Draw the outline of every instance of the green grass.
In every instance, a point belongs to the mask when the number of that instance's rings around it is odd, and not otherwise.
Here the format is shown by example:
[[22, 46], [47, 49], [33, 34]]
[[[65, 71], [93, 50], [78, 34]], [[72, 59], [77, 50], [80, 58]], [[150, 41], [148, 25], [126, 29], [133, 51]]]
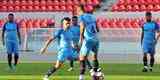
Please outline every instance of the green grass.
[[[138, 64], [101, 64], [102, 69], [103, 67], [103, 71], [105, 74], [105, 80], [160, 80], [160, 65], [155, 65], [154, 70], [155, 71], [146, 73], [141, 72], [142, 68], [142, 65]], [[9, 71], [7, 69], [8, 65], [4, 63], [0, 63], [0, 80], [43, 80], [41, 79], [46, 72], [52, 65], [53, 64], [47, 63], [25, 63], [19, 64], [16, 71], [15, 72]], [[51, 80], [78, 80], [79, 69], [79, 65], [77, 63], [75, 66], [75, 70], [73, 72], [69, 72], [67, 71], [68, 67], [68, 64], [65, 64], [62, 68], [55, 73], [51, 78]], [[91, 80], [90, 75], [89, 77], [88, 69], [86, 75], [86, 80]]]

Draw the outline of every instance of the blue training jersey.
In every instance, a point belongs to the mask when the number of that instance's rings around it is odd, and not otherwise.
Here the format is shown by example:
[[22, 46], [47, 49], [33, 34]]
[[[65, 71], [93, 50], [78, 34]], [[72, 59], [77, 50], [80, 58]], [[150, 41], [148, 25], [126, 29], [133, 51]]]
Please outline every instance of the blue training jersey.
[[70, 27], [73, 37], [73, 42], [74, 44], [78, 44], [79, 43], [80, 35], [80, 26], [78, 25], [72, 25], [71, 28]]
[[89, 13], [86, 13], [82, 14], [79, 18], [81, 23], [82, 22], [83, 23], [85, 28], [84, 31], [84, 36], [85, 40], [93, 40], [97, 39], [97, 37], [96, 33], [98, 32], [96, 26], [96, 17], [92, 14]]
[[57, 30], [54, 34], [54, 38], [56, 38], [58, 40], [59, 48], [71, 48], [72, 46], [72, 31], [71, 33], [70, 29], [64, 30], [65, 29], [61, 29]]
[[143, 36], [144, 34], [143, 38], [143, 42], [144, 44], [147, 43], [154, 43], [155, 42], [156, 32], [159, 31], [159, 25], [155, 22], [151, 21], [153, 22], [148, 22], [144, 23], [144, 24], [142, 28], [143, 28], [143, 34], [144, 32]]
[[19, 29], [18, 24], [14, 22], [6, 22], [3, 28], [4, 31], [5, 29], [5, 40], [8, 41], [12, 41], [17, 42], [18, 40], [17, 30]]

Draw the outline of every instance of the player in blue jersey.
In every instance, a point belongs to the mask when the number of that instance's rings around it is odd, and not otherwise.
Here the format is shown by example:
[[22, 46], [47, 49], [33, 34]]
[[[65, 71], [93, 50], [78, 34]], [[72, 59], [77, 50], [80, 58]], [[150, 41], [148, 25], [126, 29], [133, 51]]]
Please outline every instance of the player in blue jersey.
[[[96, 18], [93, 14], [93, 11], [94, 9], [88, 5], [82, 5], [77, 9], [77, 13], [78, 12], [80, 16], [79, 15], [80, 25], [80, 47], [81, 45], [80, 54], [80, 73], [79, 80], [84, 80], [85, 69], [86, 65], [86, 61], [85, 61], [92, 50], [93, 54], [92, 55], [93, 66], [92, 64], [93, 68], [93, 72], [92, 74], [93, 80], [100, 80], [96, 78], [98, 77], [93, 76], [96, 74], [102, 73], [98, 70], [99, 68], [98, 56], [99, 40], [97, 34], [99, 31], [99, 29], [97, 25]], [[85, 9], [86, 8], [88, 9]]]
[[[15, 70], [17, 64], [19, 59], [19, 51], [18, 53], [19, 47], [18, 47], [20, 43], [21, 45], [21, 40], [19, 28], [18, 24], [14, 21], [14, 16], [12, 13], [8, 15], [8, 20], [4, 25], [2, 31], [2, 41], [3, 45], [5, 45], [7, 50], [8, 58], [8, 63], [9, 67], [11, 70]], [[12, 66], [12, 56], [14, 53], [14, 63]]]
[[62, 28], [55, 32], [54, 36], [49, 39], [46, 43], [45, 47], [41, 49], [41, 53], [44, 53], [51, 42], [56, 39], [58, 40], [59, 48], [58, 52], [57, 56], [58, 55], [56, 64], [50, 69], [49, 70], [46, 74], [43, 80], [49, 80], [49, 78], [54, 72], [60, 68], [66, 59], [72, 59], [70, 60], [75, 59], [76, 59], [75, 57], [72, 48], [73, 50], [73, 44], [72, 37], [73, 39], [72, 33], [70, 29], [70, 18], [66, 17], [62, 20]]
[[[143, 61], [144, 67], [143, 72], [147, 72], [149, 69], [151, 72], [154, 65], [155, 59], [154, 60], [155, 51], [155, 47], [158, 40], [160, 36], [159, 31], [159, 25], [154, 21], [152, 21], [152, 13], [150, 12], [146, 12], [146, 21], [143, 25], [142, 27], [142, 31], [141, 42], [144, 56], [143, 54]], [[150, 55], [150, 65], [148, 65], [147, 53], [148, 54]]]
[[[80, 25], [78, 23], [78, 17], [77, 16], [73, 16], [72, 19], [72, 23], [71, 28], [70, 28], [73, 35], [73, 42], [74, 46], [73, 51], [74, 52], [76, 57], [77, 57], [77, 60], [80, 60], [78, 59], [79, 57], [78, 58], [79, 52], [79, 45], [78, 47], [80, 36]], [[71, 60], [70, 63], [70, 69], [69, 67], [68, 71], [72, 71], [74, 66], [74, 61], [76, 60]], [[89, 61], [88, 62], [88, 58], [86, 61], [86, 65], [87, 65], [89, 69], [92, 69], [92, 67]]]

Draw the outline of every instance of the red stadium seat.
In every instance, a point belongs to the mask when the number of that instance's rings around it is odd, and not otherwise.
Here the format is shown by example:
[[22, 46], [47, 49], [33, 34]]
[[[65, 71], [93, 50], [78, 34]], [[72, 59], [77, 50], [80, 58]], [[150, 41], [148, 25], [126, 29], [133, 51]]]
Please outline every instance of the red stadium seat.
[[48, 7], [47, 5], [47, 11], [54, 11], [54, 10], [53, 6], [49, 5]]
[[60, 11], [60, 7], [58, 6], [54, 6], [54, 10], [56, 11]]
[[47, 11], [47, 7], [45, 5], [41, 5], [41, 7], [40, 5], [41, 11]]
[[48, 26], [51, 26], [55, 24], [55, 21], [52, 19], [47, 19], [47, 22]]
[[159, 11], [160, 9], [160, 5], [155, 5], [154, 9], [155, 11]]
[[40, 23], [41, 27], [41, 28], [45, 28], [48, 27], [47, 20], [48, 19], [42, 19]]
[[8, 11], [14, 12], [12, 11], [14, 11], [14, 7], [12, 6], [8, 6]]
[[35, 19], [37, 20], [34, 20], [33, 24], [33, 28], [40, 28], [40, 19]]
[[33, 2], [34, 3], [32, 0], [28, 0], [28, 6], [33, 6]]
[[73, 0], [73, 3], [76, 5], [80, 4], [79, 3], [79, 1], [77, 0]]
[[34, 20], [30, 19], [28, 20], [27, 20], [26, 24], [27, 28], [33, 28], [33, 21]]
[[40, 3], [41, 6], [46, 6], [46, 0], [41, 0]]
[[[66, 5], [66, 4], [65, 0], [60, 0], [59, 5], [63, 6]], [[67, 5], [68, 5], [68, 4], [67, 3]]]
[[2, 28], [4, 24], [5, 21], [1, 19], [0, 20], [0, 28]]
[[84, 0], [80, 0], [80, 4], [86, 4], [86, 1]]
[[[112, 11], [160, 11], [155, 8], [159, 8], [159, 6], [158, 6], [160, 2], [160, 0], [119, 0], [117, 4], [116, 2], [116, 4], [112, 6]], [[132, 6], [134, 7], [129, 7]]]
[[147, 0], [139, 0], [139, 3], [142, 4], [147, 4], [146, 1]]
[[93, 5], [100, 5], [100, 1], [98, 0], [92, 0]]
[[124, 5], [120, 5], [119, 8], [120, 12], [121, 11], [127, 10], [126, 9]]
[[29, 11], [33, 11], [33, 6], [29, 5], [31, 6], [28, 6], [27, 10]]
[[36, 5], [38, 6], [34, 6], [34, 11], [40, 11], [40, 6]]
[[119, 11], [119, 7], [116, 5], [112, 7], [112, 11]]
[[39, 0], [34, 0], [34, 4], [35, 6], [39, 6], [40, 4]]
[[146, 5], [140, 5], [140, 11], [146, 11], [147, 9]]
[[73, 6], [72, 5], [68, 5], [67, 7], [67, 11], [73, 11]]
[[59, 4], [60, 4], [58, 0], [54, 0], [54, 2], [53, 2], [55, 6], [59, 6]]
[[20, 4], [23, 6], [26, 6], [27, 5], [27, 1], [26, 0], [22, 0]]
[[21, 10], [20, 6], [15, 6], [15, 11], [20, 11]]
[[9, 0], [7, 3], [7, 5], [12, 6], [16, 5], [14, 4], [16, 3], [12, 0]]
[[61, 5], [60, 8], [61, 11], [66, 11], [67, 10], [65, 5]]
[[92, 0], [86, 0], [86, 4], [89, 5], [93, 5], [93, 4]]
[[16, 0], [14, 4], [17, 6], [20, 6], [21, 2], [18, 0]]
[[8, 3], [7, 0], [3, 0], [1, 4], [1, 5], [6, 6], [7, 6]]
[[139, 11], [140, 10], [139, 5], [134, 5], [133, 7], [133, 11]]
[[128, 11], [132, 11], [132, 5], [128, 5], [126, 6], [127, 10]]
[[1, 6], [1, 11], [6, 12], [7, 10], [7, 6]]
[[27, 11], [27, 7], [25, 6], [21, 6], [21, 11]]
[[154, 6], [152, 5], [148, 5], [147, 10], [148, 11], [153, 11], [154, 10]]
[[68, 6], [73, 5], [74, 5], [74, 2], [71, 0], [67, 0], [66, 3]]
[[55, 3], [51, 0], [47, 0], [46, 2], [47, 6], [53, 6], [54, 4]]

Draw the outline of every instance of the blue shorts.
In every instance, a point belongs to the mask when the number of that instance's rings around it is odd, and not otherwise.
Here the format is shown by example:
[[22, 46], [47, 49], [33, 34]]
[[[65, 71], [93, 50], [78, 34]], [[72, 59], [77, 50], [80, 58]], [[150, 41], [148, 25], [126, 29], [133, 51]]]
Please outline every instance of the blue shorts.
[[91, 50], [93, 53], [93, 54], [97, 54], [98, 53], [99, 45], [99, 41], [97, 40], [84, 40], [80, 51], [80, 55], [83, 56], [88, 56]]
[[18, 53], [19, 46], [18, 42], [12, 41], [6, 41], [5, 44], [6, 42], [6, 47], [8, 55], [9, 54], [18, 54], [19, 52]]
[[151, 43], [144, 43], [142, 44], [143, 52], [143, 53], [148, 54], [155, 54], [155, 44]]
[[61, 48], [60, 50], [59, 48], [58, 57], [58, 61], [63, 62], [67, 59], [69, 60], [73, 60], [77, 59], [78, 55], [77, 57], [77, 54], [74, 53], [73, 48]]

